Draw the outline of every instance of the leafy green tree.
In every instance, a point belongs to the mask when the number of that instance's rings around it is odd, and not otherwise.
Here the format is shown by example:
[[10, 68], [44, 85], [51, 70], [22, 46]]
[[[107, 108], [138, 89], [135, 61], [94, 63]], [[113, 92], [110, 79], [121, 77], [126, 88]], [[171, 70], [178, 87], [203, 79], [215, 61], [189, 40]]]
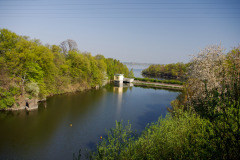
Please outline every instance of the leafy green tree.
[[1, 56], [7, 52], [8, 51], [15, 48], [16, 47], [16, 43], [18, 42], [20, 37], [18, 36], [14, 33], [9, 31], [10, 30], [4, 29], [0, 29], [0, 54]]
[[128, 77], [133, 78], [134, 78], [134, 75], [133, 70], [132, 68], [129, 72], [129, 73]]

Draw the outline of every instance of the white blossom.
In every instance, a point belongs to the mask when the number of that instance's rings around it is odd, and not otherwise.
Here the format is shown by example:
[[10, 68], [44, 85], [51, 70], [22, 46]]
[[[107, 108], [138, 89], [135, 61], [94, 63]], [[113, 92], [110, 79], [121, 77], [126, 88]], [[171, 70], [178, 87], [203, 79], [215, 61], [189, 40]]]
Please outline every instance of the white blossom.
[[221, 84], [223, 81], [227, 81], [227, 77], [224, 71], [226, 69], [224, 69], [226, 61], [226, 56], [224, 53], [224, 49], [219, 45], [213, 45], [201, 50], [197, 56], [193, 56], [190, 67], [188, 69], [188, 73], [187, 73], [189, 78], [188, 85], [188, 89], [192, 91], [192, 98], [200, 98], [204, 96], [206, 96], [206, 90], [210, 91], [213, 89], [221, 89]]

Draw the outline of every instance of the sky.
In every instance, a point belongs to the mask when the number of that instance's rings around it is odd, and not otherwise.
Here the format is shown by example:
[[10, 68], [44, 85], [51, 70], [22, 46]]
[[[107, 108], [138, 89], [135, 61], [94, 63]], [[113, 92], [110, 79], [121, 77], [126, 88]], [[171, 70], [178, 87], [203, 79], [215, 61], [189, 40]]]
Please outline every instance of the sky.
[[77, 42], [78, 48], [81, 52], [91, 52], [92, 55], [102, 54], [107, 58], [114, 58], [124, 62], [154, 63], [158, 64], [162, 64], [182, 62], [187, 63], [191, 59], [191, 55], [197, 54], [202, 49], [210, 45], [220, 44], [228, 51], [240, 45], [240, 0], [0, 0], [0, 29], [5, 28], [20, 35], [24, 35], [28, 36], [32, 39], [40, 39], [42, 44], [59, 45], [63, 40], [71, 39]]

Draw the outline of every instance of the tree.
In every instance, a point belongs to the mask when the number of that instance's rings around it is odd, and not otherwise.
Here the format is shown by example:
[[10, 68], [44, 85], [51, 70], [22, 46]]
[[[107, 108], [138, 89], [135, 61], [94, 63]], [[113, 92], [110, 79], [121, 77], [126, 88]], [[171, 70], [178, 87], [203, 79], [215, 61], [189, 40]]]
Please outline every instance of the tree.
[[134, 78], [134, 76], [133, 69], [131, 69], [129, 73], [128, 77], [133, 78]]
[[226, 79], [230, 78], [226, 75], [225, 69], [226, 71], [225, 65], [226, 67], [226, 59], [224, 53], [224, 49], [219, 45], [214, 45], [206, 48], [200, 51], [198, 55], [193, 57], [191, 61], [191, 65], [189, 66], [187, 74], [188, 74], [189, 80], [187, 86], [188, 84], [188, 89], [191, 90], [192, 95], [188, 95], [190, 99], [201, 99], [206, 96], [206, 92], [204, 91], [210, 91], [214, 89], [218, 89], [219, 92], [224, 81], [229, 81]]
[[77, 44], [74, 40], [68, 39], [66, 40], [62, 42], [61, 41], [60, 47], [61, 47], [63, 52], [65, 55], [70, 51], [77, 51], [78, 50], [77, 45]]
[[16, 43], [19, 41], [20, 37], [14, 33], [9, 31], [10, 30], [4, 29], [0, 29], [0, 56], [1, 56], [7, 52], [8, 51], [15, 48], [16, 47]]

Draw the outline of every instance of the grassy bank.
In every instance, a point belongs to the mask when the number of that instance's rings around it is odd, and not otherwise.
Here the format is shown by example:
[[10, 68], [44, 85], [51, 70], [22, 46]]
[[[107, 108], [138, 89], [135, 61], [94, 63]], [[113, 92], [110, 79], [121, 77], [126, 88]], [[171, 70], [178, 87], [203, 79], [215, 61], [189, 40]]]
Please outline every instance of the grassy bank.
[[136, 80], [148, 82], [156, 82], [160, 83], [173, 84], [183, 85], [185, 83], [178, 80], [160, 80], [148, 78], [133, 78]]
[[147, 83], [143, 83], [139, 82], [141, 83], [134, 83], [134, 86], [137, 86], [149, 88], [157, 88], [162, 89], [173, 90], [182, 91], [183, 90], [182, 87], [176, 86], [163, 85], [155, 84]]

